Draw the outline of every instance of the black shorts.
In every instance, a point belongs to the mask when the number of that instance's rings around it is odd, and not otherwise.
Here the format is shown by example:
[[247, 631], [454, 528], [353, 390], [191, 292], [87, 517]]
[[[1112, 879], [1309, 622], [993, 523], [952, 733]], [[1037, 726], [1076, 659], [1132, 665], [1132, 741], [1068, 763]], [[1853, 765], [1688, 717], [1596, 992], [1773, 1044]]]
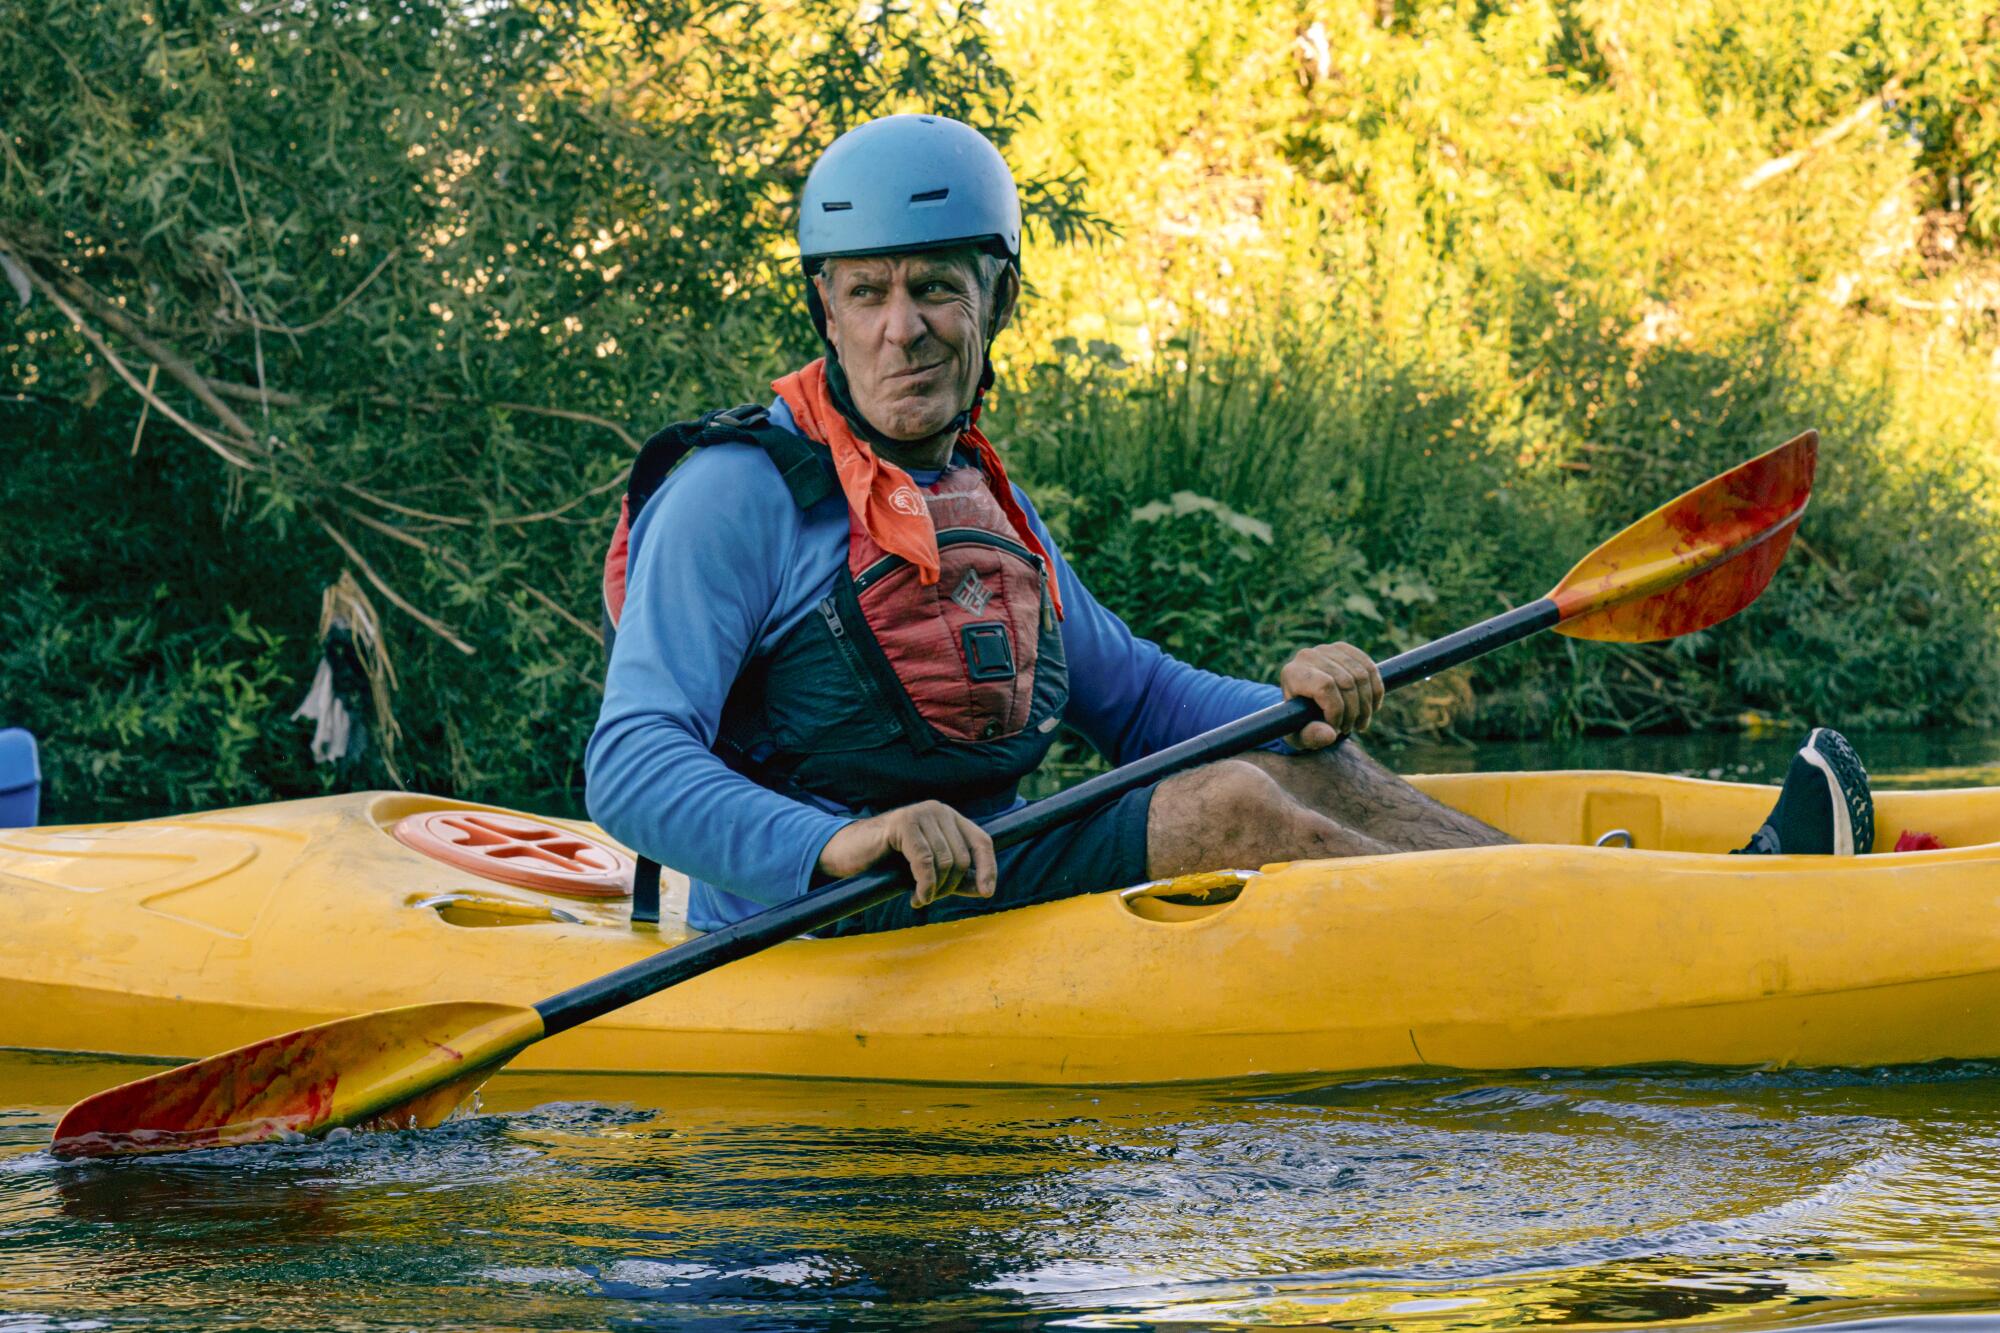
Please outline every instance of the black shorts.
[[908, 892], [835, 923], [825, 933], [836, 937], [974, 917], [1086, 893], [1129, 886], [1146, 881], [1148, 813], [1154, 786], [1133, 791], [1084, 818], [998, 852], [996, 894], [990, 899], [961, 895], [945, 897], [920, 910], [912, 909]]

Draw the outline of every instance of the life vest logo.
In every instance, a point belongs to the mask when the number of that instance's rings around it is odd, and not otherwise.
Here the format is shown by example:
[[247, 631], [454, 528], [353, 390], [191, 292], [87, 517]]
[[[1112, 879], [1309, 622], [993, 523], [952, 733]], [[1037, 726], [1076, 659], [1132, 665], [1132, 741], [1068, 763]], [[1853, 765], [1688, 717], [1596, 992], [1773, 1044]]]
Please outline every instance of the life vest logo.
[[991, 591], [986, 588], [975, 570], [968, 569], [951, 594], [951, 599], [973, 615], [981, 614], [993, 595]]
[[890, 507], [900, 513], [911, 516], [924, 515], [927, 511], [920, 495], [912, 487], [902, 486], [892, 491], [889, 497]]

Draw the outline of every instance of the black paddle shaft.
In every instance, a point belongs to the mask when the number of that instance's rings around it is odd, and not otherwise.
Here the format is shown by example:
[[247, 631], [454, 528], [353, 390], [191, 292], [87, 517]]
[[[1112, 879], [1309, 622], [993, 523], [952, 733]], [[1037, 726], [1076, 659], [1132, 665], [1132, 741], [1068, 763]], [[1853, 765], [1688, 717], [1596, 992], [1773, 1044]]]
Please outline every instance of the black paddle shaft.
[[[877, 870], [813, 891], [536, 1004], [548, 1035], [571, 1028], [699, 975], [799, 935], [820, 929], [912, 888], [907, 868]], [[1321, 716], [1315, 705], [1305, 699], [1289, 699], [1003, 815], [985, 827], [997, 848], [1005, 848], [1075, 820], [1132, 791], [1182, 771], [1242, 753], [1290, 735]], [[1386, 660], [1379, 665], [1385, 689], [1392, 689], [1470, 660], [1559, 623], [1561, 617], [1552, 600], [1542, 599]]]

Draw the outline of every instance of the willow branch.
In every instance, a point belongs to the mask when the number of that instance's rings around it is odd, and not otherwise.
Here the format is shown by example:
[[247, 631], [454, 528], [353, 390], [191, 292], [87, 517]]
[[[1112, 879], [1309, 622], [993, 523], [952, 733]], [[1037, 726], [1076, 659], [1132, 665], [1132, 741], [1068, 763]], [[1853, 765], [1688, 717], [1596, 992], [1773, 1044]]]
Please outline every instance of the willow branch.
[[603, 636], [601, 630], [590, 625], [563, 607], [537, 588], [523, 580], [516, 579], [516, 585], [528, 593], [550, 610], [582, 632], [601, 648], [603, 644]]
[[[257, 377], [257, 401], [262, 411], [262, 416], [267, 436], [270, 430], [269, 418], [271, 406], [260, 329], [253, 326], [254, 363]], [[233, 273], [225, 270], [225, 275], [239, 302], [247, 308], [249, 304], [247, 296]]]
[[92, 307], [92, 313], [158, 364], [209, 409], [223, 425], [245, 445], [259, 447], [259, 435], [213, 392], [207, 378], [170, 348], [150, 336], [115, 303], [103, 301], [89, 287], [64, 275], [62, 287], [85, 305]]
[[1794, 170], [1809, 159], [1866, 123], [1900, 90], [1901, 79], [1899, 75], [1892, 78], [1874, 95], [1863, 102], [1846, 116], [1814, 137], [1804, 148], [1769, 160], [1738, 182], [1738, 190], [1745, 192], [1753, 191], [1770, 180]]
[[[142, 411], [135, 428], [129, 456], [137, 458], [151, 409], [151, 398], [147, 397], [142, 403]], [[159, 367], [155, 364], [149, 367], [144, 392], [151, 395], [157, 380]]]
[[406, 506], [379, 496], [353, 483], [341, 483], [341, 489], [383, 509], [409, 517], [451, 526], [472, 526], [474, 521], [463, 517], [439, 514]]
[[464, 654], [473, 655], [477, 650], [457, 636], [449, 627], [420, 610], [401, 595], [380, 576], [355, 547], [335, 526], [317, 513], [311, 513], [312, 517], [354, 563], [366, 579], [393, 604]]
[[301, 325], [292, 325], [262, 320], [245, 304], [245, 316], [236, 322], [255, 330], [293, 336], [314, 331], [329, 323], [358, 298], [400, 254], [400, 250], [392, 248], [362, 280], [359, 284], [323, 314]]
[[590, 499], [627, 484], [628, 478], [623, 472], [604, 483], [578, 495], [555, 508], [524, 515], [516, 515], [496, 518], [491, 521], [495, 527], [522, 525], [556, 518]]
[[495, 402], [484, 405], [492, 408], [565, 419], [598, 426], [614, 433], [630, 448], [636, 453], [643, 444], [618, 423], [598, 415], [574, 410], [530, 405], [512, 402]]
[[1792, 541], [1793, 546], [1812, 563], [1823, 569], [1836, 593], [1844, 600], [1850, 602], [1855, 601], [1855, 594], [1844, 573], [1817, 548], [1795, 532]]
[[33, 267], [20, 262], [17, 256], [16, 262], [32, 283], [75, 327], [121, 378], [150, 406], [231, 465], [248, 471], [253, 467], [251, 462], [231, 449], [206, 428], [190, 420], [141, 382], [98, 331], [85, 320], [82, 314]]
[[[636, 453], [643, 443], [617, 422], [599, 415], [572, 409], [538, 406], [512, 402], [492, 402], [470, 399], [440, 400], [440, 404], [522, 412], [547, 417], [569, 420], [602, 428], [611, 432]], [[306, 405], [307, 400], [300, 395], [278, 390], [261, 391], [256, 387], [223, 380], [205, 379], [208, 389], [218, 396], [244, 402], [263, 403], [278, 407], [296, 407]], [[424, 411], [440, 410], [438, 406], [411, 402], [407, 399], [384, 395], [371, 395], [367, 401], [382, 405]]]
[[238, 384], [231, 381], [206, 378], [205, 382], [211, 391], [221, 397], [246, 402], [265, 404], [275, 407], [295, 407], [304, 405], [305, 400], [298, 395], [278, 390], [260, 391], [257, 387]]
[[469, 576], [471, 570], [463, 561], [403, 529], [373, 517], [349, 506], [343, 505], [340, 510], [350, 518], [373, 530], [434, 558], [463, 576]]

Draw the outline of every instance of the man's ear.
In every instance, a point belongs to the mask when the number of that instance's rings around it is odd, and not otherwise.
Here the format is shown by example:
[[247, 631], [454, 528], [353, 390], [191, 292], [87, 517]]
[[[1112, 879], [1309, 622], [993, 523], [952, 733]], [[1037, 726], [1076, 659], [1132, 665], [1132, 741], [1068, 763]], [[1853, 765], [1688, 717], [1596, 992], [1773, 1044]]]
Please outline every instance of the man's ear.
[[989, 322], [988, 341], [995, 337], [1010, 324], [1018, 303], [1021, 285], [1019, 271], [1011, 262], [1004, 266], [995, 284], [992, 316]]

